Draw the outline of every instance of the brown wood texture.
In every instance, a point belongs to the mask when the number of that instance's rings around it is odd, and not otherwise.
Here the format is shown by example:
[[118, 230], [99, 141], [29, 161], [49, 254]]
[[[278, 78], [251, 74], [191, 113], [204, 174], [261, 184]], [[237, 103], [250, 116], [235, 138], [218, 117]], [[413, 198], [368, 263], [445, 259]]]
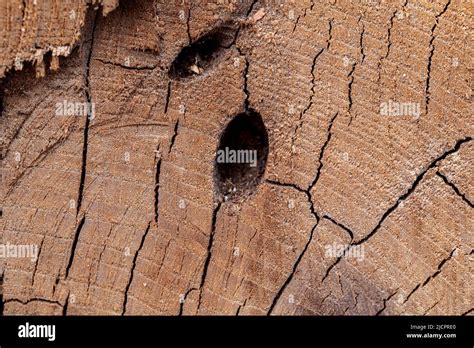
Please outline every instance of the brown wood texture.
[[[38, 259], [0, 257], [3, 314], [112, 315], [156, 314], [301, 315], [472, 314], [473, 302], [473, 116], [473, 2], [465, 0], [382, 0], [134, 1], [115, 1], [4, 1], [0, 1], [0, 54], [2, 161], [0, 244], [38, 245]], [[252, 193], [228, 201], [216, 193], [215, 158], [220, 136], [232, 117], [250, 110], [261, 115], [268, 134], [268, 157], [264, 175]], [[204, 65], [178, 65], [185, 69], [179, 76], [169, 72], [181, 50], [208, 35], [225, 39]], [[65, 102], [94, 104], [94, 117], [57, 116], [57, 104]], [[420, 114], [385, 115], [381, 110], [382, 103], [417, 104]], [[328, 250], [341, 247], [359, 254], [331, 255]]]

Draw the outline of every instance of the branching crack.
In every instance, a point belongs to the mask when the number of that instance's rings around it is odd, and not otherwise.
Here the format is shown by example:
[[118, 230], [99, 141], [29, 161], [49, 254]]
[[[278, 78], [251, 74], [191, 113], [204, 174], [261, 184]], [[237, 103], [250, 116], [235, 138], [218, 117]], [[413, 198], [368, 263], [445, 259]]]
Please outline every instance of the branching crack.
[[[467, 137], [457, 141], [455, 145], [433, 160], [417, 177], [413, 183], [395, 202], [383, 215], [371, 232], [368, 233], [365, 237], [360, 240], [356, 242], [352, 242], [349, 246], [350, 247], [354, 245], [359, 245], [367, 241], [374, 236], [376, 232], [380, 229], [383, 223], [388, 217], [391, 213], [397, 209], [401, 202], [405, 201], [415, 190], [428, 171], [436, 166], [439, 162], [443, 160], [448, 156], [458, 151], [463, 144], [471, 141], [473, 139], [471, 137]], [[326, 279], [330, 272], [340, 261], [343, 257], [339, 257], [332, 265], [330, 265], [325, 275], [322, 280], [323, 281]]]

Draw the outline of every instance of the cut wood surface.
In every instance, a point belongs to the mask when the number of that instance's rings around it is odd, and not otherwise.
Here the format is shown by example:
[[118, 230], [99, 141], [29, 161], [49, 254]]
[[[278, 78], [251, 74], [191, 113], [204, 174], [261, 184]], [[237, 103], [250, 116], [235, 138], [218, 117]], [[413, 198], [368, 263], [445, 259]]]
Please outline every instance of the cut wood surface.
[[[0, 74], [2, 168], [0, 238], [1, 246], [37, 246], [37, 257], [0, 257], [2, 314], [105, 315], [213, 315], [390, 315], [407, 314], [446, 315], [473, 314], [474, 293], [473, 268], [473, 64], [473, 2], [466, 0], [377, 0], [119, 1], [0, 0], [1, 43]], [[265, 130], [258, 133], [260, 157], [253, 172], [216, 173], [216, 156], [225, 127], [238, 115], [254, 129], [263, 121]]]

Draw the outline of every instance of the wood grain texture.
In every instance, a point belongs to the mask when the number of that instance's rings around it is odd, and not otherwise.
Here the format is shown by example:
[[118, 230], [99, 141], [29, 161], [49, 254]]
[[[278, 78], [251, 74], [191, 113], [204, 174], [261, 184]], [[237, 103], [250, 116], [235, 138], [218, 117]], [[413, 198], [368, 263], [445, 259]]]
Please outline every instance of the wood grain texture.
[[[2, 99], [1, 130], [2, 138], [1, 243], [38, 245], [40, 257], [34, 262], [26, 258], [1, 258], [3, 314], [110, 315], [216, 315], [380, 315], [399, 314], [438, 315], [473, 314], [473, 213], [472, 22], [473, 4], [465, 0], [324, 1], [123, 1], [115, 9], [116, 1], [102, 1], [103, 9], [84, 2], [36, 1], [21, 2], [0, 0], [3, 42], [0, 55]], [[265, 175], [253, 194], [239, 201], [216, 202], [214, 160], [221, 133], [232, 117], [251, 108], [260, 114], [266, 126], [270, 145]], [[233, 43], [218, 50], [204, 70], [181, 79], [170, 78], [168, 71], [181, 50], [208, 33], [235, 34]], [[57, 102], [93, 103], [95, 110], [94, 118], [56, 115]], [[38, 45], [42, 55], [58, 46], [71, 47], [69, 56], [56, 62], [47, 57], [39, 75], [30, 48]], [[419, 106], [419, 114], [383, 116], [380, 105], [391, 102], [410, 103]], [[69, 9], [78, 13], [74, 22], [64, 19]], [[332, 247], [352, 251], [342, 255], [331, 255]], [[9, 70], [17, 61], [26, 61], [21, 71]]]

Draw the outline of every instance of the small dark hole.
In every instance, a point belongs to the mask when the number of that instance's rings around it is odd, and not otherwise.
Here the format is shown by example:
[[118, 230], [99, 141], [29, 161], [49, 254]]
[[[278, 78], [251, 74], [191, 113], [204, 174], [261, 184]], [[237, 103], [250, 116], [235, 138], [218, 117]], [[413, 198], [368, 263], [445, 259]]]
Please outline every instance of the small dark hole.
[[171, 65], [169, 72], [169, 77], [173, 79], [180, 79], [202, 74], [213, 64], [223, 51], [231, 46], [235, 38], [237, 27], [234, 25], [229, 24], [217, 28], [206, 34], [190, 45], [183, 48]]
[[266, 163], [268, 155], [268, 136], [266, 128], [260, 114], [252, 110], [239, 114], [231, 120], [222, 133], [215, 160], [215, 182], [219, 199], [228, 200], [237, 200], [251, 194], [255, 189], [259, 183], [265, 171]]

